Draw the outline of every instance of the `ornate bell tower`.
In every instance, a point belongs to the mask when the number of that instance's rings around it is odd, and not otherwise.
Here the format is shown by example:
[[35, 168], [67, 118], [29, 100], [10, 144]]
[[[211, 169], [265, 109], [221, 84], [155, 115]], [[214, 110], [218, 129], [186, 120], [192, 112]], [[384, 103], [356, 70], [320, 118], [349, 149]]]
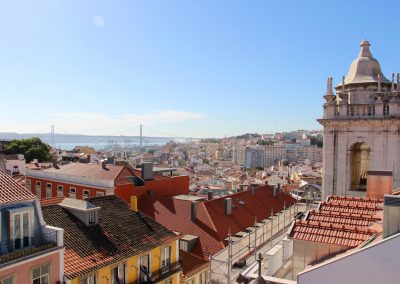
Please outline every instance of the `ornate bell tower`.
[[400, 187], [400, 77], [397, 73], [396, 83], [394, 73], [391, 82], [384, 76], [378, 62], [372, 55], [369, 48], [370, 44], [366, 39], [360, 43], [361, 50], [357, 58], [352, 62], [347, 76], [342, 78], [341, 82], [335, 87], [336, 95], [333, 90], [332, 77], [328, 78], [327, 91], [325, 96], [324, 113], [323, 118], [317, 121], [324, 126], [323, 165], [323, 198], [329, 195], [349, 195], [364, 196], [366, 192], [368, 170], [384, 170], [393, 172], [394, 188]]

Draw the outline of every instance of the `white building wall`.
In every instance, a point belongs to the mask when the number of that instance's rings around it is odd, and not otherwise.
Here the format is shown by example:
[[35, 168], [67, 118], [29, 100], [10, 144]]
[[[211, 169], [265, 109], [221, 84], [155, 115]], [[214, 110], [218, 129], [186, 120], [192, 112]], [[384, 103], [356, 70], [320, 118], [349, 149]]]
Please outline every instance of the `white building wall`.
[[377, 283], [394, 284], [399, 283], [399, 276], [398, 269], [400, 261], [400, 255], [397, 250], [400, 246], [400, 233], [380, 242], [355, 252], [338, 257], [300, 273], [297, 278], [298, 284], [321, 284], [354, 283], [373, 284]]

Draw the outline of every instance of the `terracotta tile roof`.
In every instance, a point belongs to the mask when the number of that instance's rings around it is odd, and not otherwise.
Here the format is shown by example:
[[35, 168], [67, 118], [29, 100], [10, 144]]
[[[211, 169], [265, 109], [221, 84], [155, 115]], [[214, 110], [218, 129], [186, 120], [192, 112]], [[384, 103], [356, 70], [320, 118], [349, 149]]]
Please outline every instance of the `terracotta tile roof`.
[[311, 241], [313, 242], [326, 243], [351, 247], [355, 247], [359, 245], [370, 238], [373, 234], [377, 233], [376, 231], [368, 228], [344, 225], [337, 225], [333, 224], [309, 221], [305, 221], [297, 220], [290, 234], [293, 239]]
[[333, 205], [342, 206], [347, 206], [372, 209], [379, 210], [383, 209], [383, 199], [370, 198], [360, 197], [335, 196], [334, 196], [328, 196], [327, 201], [327, 202]]
[[61, 203], [65, 198], [66, 197], [62, 196], [60, 197], [48, 198], [44, 199], [40, 199], [40, 203], [42, 207], [44, 206], [57, 205]]
[[192, 253], [181, 250], [180, 249], [179, 255], [180, 253], [180, 258], [182, 259], [181, 264], [183, 275], [186, 280], [190, 278], [190, 277], [203, 270], [208, 268], [210, 262], [193, 254]]
[[[250, 226], [254, 225], [255, 218], [260, 221], [270, 216], [272, 208], [276, 212], [281, 211], [285, 205], [288, 207], [296, 201], [286, 193], [279, 193], [276, 198], [272, 196], [272, 187], [268, 186], [263, 186], [254, 190], [254, 194], [249, 190], [238, 193], [228, 196], [202, 202], [196, 202], [196, 218], [194, 222], [191, 221], [191, 201], [171, 198], [163, 198], [151, 196], [145, 196], [141, 202], [140, 207], [144, 212], [171, 230], [179, 232], [183, 234], [188, 234], [199, 236], [199, 239], [193, 247], [191, 253], [205, 259], [221, 250], [225, 247], [225, 243], [224, 239], [227, 237], [229, 228], [232, 234], [245, 230]], [[231, 214], [227, 216], [224, 212], [224, 199], [229, 197], [232, 198], [233, 209]]]
[[290, 235], [293, 239], [341, 245], [351, 248], [361, 244], [375, 234], [379, 233], [381, 225], [377, 226], [378, 222], [382, 220], [383, 199], [372, 199], [360, 197], [349, 197], [329, 196], [326, 202], [322, 202], [317, 210], [310, 211], [306, 216], [306, 220], [302, 221], [296, 221], [291, 230]]
[[36, 196], [34, 195], [28, 190], [23, 186], [16, 181], [10, 176], [6, 175], [4, 172], [0, 171], [0, 204], [14, 203], [20, 201], [35, 200]]
[[42, 206], [43, 216], [47, 224], [64, 229], [65, 261], [65, 275], [70, 279], [72, 279], [138, 254], [146, 252], [165, 243], [169, 243], [178, 238], [174, 233], [168, 230], [143, 213], [130, 210], [129, 205], [116, 196], [105, 196], [85, 199], [89, 202], [101, 208], [99, 212], [100, 224], [92, 226], [86, 226], [79, 220], [65, 209], [58, 205]]
[[380, 220], [381, 219], [373, 215], [351, 214], [342, 212], [332, 211], [311, 211], [306, 219], [310, 221], [322, 222], [332, 224], [351, 225], [359, 227], [367, 227]]
[[115, 180], [124, 168], [123, 166], [119, 166], [111, 165], [107, 164], [107, 169], [103, 169], [101, 164], [72, 163], [70, 163], [65, 165], [59, 166], [59, 169], [52, 168], [44, 169], [41, 171], [55, 173], [63, 175], [86, 177], [96, 179]]

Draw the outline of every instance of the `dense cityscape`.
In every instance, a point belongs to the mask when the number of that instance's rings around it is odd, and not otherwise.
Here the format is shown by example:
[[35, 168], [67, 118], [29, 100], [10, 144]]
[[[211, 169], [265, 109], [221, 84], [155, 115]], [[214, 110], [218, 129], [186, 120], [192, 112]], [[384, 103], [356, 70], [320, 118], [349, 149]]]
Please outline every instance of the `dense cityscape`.
[[[206, 97], [213, 106], [205, 104], [198, 109], [158, 110], [157, 103], [166, 104], [161, 97], [145, 95], [128, 102], [115, 100], [113, 105], [101, 104], [108, 99], [87, 94], [91, 104], [82, 103], [72, 96], [68, 105], [56, 102], [62, 111], [49, 118], [50, 110], [37, 115], [43, 117], [48, 129], [41, 130], [36, 116], [13, 108], [12, 114], [20, 114], [13, 122], [9, 114], [0, 125], [0, 284], [225, 284], [242, 283], [246, 284], [399, 283], [400, 208], [400, 73], [385, 74], [378, 60], [386, 47], [380, 41], [354, 40], [340, 43], [347, 48], [336, 54], [334, 61], [344, 61], [346, 76], [334, 79], [328, 74], [320, 95], [319, 115], [308, 125], [302, 119], [308, 111], [306, 96], [297, 102], [285, 99], [285, 108], [278, 107], [281, 97], [268, 98], [268, 108], [250, 96], [241, 102], [232, 95], [222, 103], [215, 97]], [[156, 81], [156, 68], [151, 70], [149, 94], [152, 86], [171, 81], [172, 76], [163, 82], [162, 78], [174, 70], [163, 71]], [[103, 16], [96, 14], [91, 23], [96, 32], [109, 28]], [[312, 53], [324, 71], [331, 74], [320, 53]], [[173, 105], [184, 105], [178, 94], [166, 96]], [[154, 104], [152, 111], [133, 111], [145, 107], [147, 96]], [[230, 117], [225, 111], [232, 102], [240, 107]], [[145, 65], [163, 66], [166, 60], [145, 61]], [[130, 29], [113, 26], [113, 36]], [[115, 62], [120, 61], [118, 54], [110, 52], [95, 59], [113, 55]], [[75, 111], [74, 104], [97, 111]], [[191, 106], [196, 104], [197, 95], [188, 95]], [[105, 83], [93, 75], [100, 88], [107, 88]], [[140, 40], [156, 40], [147, 34], [141, 34]], [[290, 104], [298, 104], [298, 114], [288, 108]], [[210, 115], [207, 108], [218, 109], [217, 117]], [[42, 100], [49, 110], [54, 102]], [[292, 128], [284, 130], [289, 116]], [[243, 6], [233, 13], [246, 14]], [[353, 44], [359, 49], [358, 54], [351, 53]], [[218, 129], [220, 135], [204, 135], [213, 131]], [[282, 92], [290, 90], [280, 81]], [[114, 85], [116, 92], [124, 92], [122, 87]], [[8, 104], [3, 104], [4, 114], [9, 111]], [[110, 114], [105, 106], [118, 111]], [[123, 78], [122, 73], [107, 76]], [[202, 13], [185, 8], [194, 15]], [[182, 76], [177, 85], [186, 83]], [[47, 33], [56, 35], [50, 26]], [[119, 10], [120, 17], [129, 12]], [[162, 36], [167, 29], [153, 35]], [[9, 100], [12, 95], [6, 95], [2, 101]], [[123, 44], [110, 44], [122, 49]], [[258, 82], [254, 75], [249, 81]], [[66, 62], [59, 69], [68, 68]], [[56, 52], [50, 58], [59, 58]]]

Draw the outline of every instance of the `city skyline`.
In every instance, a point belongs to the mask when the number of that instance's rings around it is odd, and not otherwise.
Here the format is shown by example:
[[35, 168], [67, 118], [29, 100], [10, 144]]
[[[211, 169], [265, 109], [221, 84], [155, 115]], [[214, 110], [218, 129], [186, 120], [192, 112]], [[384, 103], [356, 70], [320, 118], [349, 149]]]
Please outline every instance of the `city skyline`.
[[140, 124], [145, 124], [161, 132], [184, 137], [220, 137], [237, 135], [249, 132], [268, 133], [301, 129], [321, 129], [315, 119], [322, 117], [323, 96], [326, 90], [326, 78], [332, 75], [334, 84], [338, 84], [359, 52], [359, 42], [365, 38], [370, 41], [372, 54], [379, 60], [384, 74], [389, 78], [400, 69], [393, 57], [399, 40], [391, 35], [391, 28], [396, 26], [396, 13], [399, 4], [386, 2], [391, 7], [379, 21], [368, 21], [365, 17], [374, 5], [374, 1], [352, 2], [321, 3], [316, 1], [267, 3], [259, 0], [250, 4], [237, 1], [190, 3], [182, 1], [156, 2], [145, 1], [121, 2], [117, 5], [104, 2], [88, 3], [64, 1], [57, 2], [43, 1], [32, 3], [23, 1], [3, 4], [0, 10], [0, 30], [4, 44], [0, 48], [0, 58], [4, 68], [0, 68], [0, 89], [3, 105], [9, 106], [1, 111], [0, 132], [37, 133], [49, 132], [50, 125], [54, 123], [56, 133], [99, 135], [139, 135], [131, 129]]

